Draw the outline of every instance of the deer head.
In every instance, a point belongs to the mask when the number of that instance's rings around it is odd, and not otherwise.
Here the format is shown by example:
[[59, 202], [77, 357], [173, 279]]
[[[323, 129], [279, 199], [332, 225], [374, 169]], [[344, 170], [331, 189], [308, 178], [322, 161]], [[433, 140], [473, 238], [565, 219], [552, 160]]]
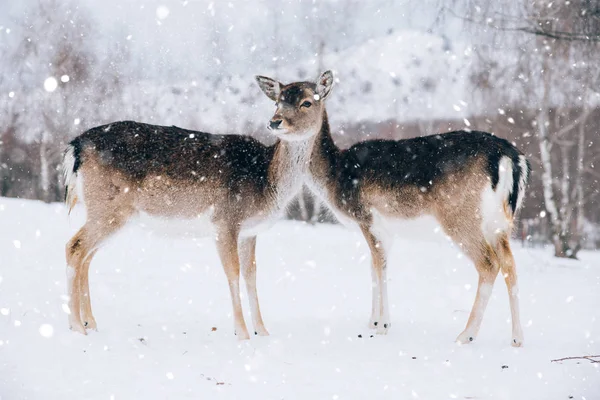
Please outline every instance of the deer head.
[[272, 100], [276, 103], [276, 111], [266, 127], [282, 140], [291, 141], [305, 140], [314, 135], [320, 130], [323, 114], [325, 107], [324, 102], [330, 93], [333, 86], [333, 75], [331, 71], [326, 71], [318, 78], [317, 82], [296, 82], [284, 85], [277, 81], [263, 76], [257, 76], [256, 79], [262, 91]]

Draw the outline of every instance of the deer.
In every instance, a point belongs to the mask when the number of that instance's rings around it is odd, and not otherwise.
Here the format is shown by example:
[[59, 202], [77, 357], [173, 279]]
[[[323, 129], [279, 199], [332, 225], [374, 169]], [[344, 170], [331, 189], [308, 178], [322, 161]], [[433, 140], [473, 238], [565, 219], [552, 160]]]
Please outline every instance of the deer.
[[86, 211], [85, 223], [66, 245], [68, 303], [70, 329], [85, 335], [87, 330], [98, 328], [92, 312], [89, 285], [89, 267], [94, 256], [107, 240], [128, 225], [134, 224], [161, 229], [173, 227], [175, 231], [188, 236], [213, 236], [228, 282], [233, 309], [234, 331], [239, 339], [248, 339], [249, 335], [242, 312], [239, 283], [240, 269], [245, 280], [255, 335], [268, 336], [260, 310], [256, 285], [256, 263], [255, 252], [257, 234], [267, 229], [284, 214], [287, 205], [302, 188], [302, 177], [308, 165], [308, 148], [302, 133], [277, 136], [276, 142], [270, 147], [247, 135], [218, 135], [175, 127], [160, 126], [130, 121], [121, 121], [89, 129], [71, 141], [66, 148], [63, 165], [66, 185], [66, 203], [70, 213], [77, 202], [83, 203]]
[[325, 102], [332, 90], [334, 79], [332, 71], [326, 71], [314, 82], [307, 81], [284, 84], [271, 78], [259, 77], [259, 83], [266, 96], [276, 103], [276, 111], [269, 123], [270, 129], [281, 135], [311, 136], [309, 165], [304, 178], [305, 184], [323, 201], [342, 224], [359, 229], [365, 238], [371, 253], [372, 300], [371, 316], [368, 327], [386, 335], [391, 326], [387, 286], [388, 253], [393, 242], [395, 222], [429, 216], [437, 220], [444, 232], [474, 264], [479, 276], [476, 297], [465, 328], [455, 340], [462, 345], [476, 339], [498, 272], [502, 271], [508, 291], [512, 325], [511, 345], [517, 347], [523, 345], [523, 334], [520, 321], [517, 274], [509, 242], [517, 212], [522, 205], [531, 168], [528, 160], [512, 143], [489, 133], [472, 130], [463, 130], [401, 140], [364, 140], [346, 149], [338, 148], [332, 138]]

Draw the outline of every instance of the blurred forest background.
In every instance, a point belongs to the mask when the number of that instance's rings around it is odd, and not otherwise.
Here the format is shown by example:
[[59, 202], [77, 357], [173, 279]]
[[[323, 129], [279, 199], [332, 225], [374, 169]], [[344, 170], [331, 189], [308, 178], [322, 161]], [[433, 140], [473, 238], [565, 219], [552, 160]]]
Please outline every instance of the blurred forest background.
[[[4, 0], [0, 2], [0, 196], [61, 201], [64, 193], [59, 168], [65, 143], [90, 127], [118, 120], [132, 120], [219, 133], [251, 134], [268, 144], [273, 141], [264, 128], [274, 107], [259, 91], [252, 77], [257, 74], [272, 76], [284, 82], [316, 78], [323, 69], [333, 69], [338, 83], [327, 105], [337, 145], [344, 147], [368, 138], [405, 138], [457, 129], [485, 130], [509, 139], [525, 152], [533, 164], [532, 178], [517, 234], [529, 244], [551, 242], [557, 256], [575, 257], [579, 249], [600, 247], [600, 143], [600, 0], [549, 1], [393, 0], [288, 0], [232, 1]], [[315, 222], [328, 218], [306, 192], [290, 210], [290, 216]]]

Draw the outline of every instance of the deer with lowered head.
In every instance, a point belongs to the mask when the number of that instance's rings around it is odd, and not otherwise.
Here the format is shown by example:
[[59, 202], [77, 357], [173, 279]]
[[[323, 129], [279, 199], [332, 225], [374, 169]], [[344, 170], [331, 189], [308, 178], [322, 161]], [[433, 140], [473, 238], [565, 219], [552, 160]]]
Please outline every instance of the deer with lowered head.
[[372, 256], [372, 308], [369, 327], [377, 330], [377, 334], [386, 334], [391, 325], [388, 302], [387, 285], [388, 254], [393, 238], [393, 222], [427, 215], [433, 216], [456, 245], [472, 260], [479, 275], [476, 297], [465, 329], [457, 338], [458, 343], [470, 343], [476, 338], [497, 274], [501, 271], [508, 290], [512, 322], [511, 346], [522, 346], [523, 336], [519, 315], [517, 275], [509, 241], [514, 220], [523, 200], [530, 170], [529, 162], [514, 145], [489, 133], [474, 131], [460, 131], [402, 140], [366, 140], [344, 150], [339, 149], [332, 140], [325, 103], [332, 90], [334, 80], [331, 71], [326, 71], [315, 82], [297, 82], [285, 85], [269, 78], [256, 77], [265, 94], [276, 103], [277, 109], [267, 126], [279, 137], [309, 138], [310, 156], [305, 182], [312, 191], [323, 199], [340, 222], [360, 228], [367, 242]]
[[219, 255], [228, 281], [233, 308], [234, 330], [239, 339], [249, 339], [240, 301], [239, 276], [241, 270], [246, 283], [255, 334], [266, 336], [268, 332], [263, 323], [257, 295], [255, 250], [257, 234], [267, 228], [281, 216], [289, 202], [301, 189], [309, 154], [304, 131], [280, 135], [275, 145], [267, 146], [248, 136], [234, 135], [217, 135], [178, 128], [123, 121], [93, 128], [76, 137], [68, 146], [64, 158], [64, 169], [66, 184], [66, 203], [71, 210], [78, 201], [85, 205], [87, 215], [85, 223], [66, 245], [67, 277], [70, 310], [69, 323], [72, 330], [85, 334], [87, 329], [96, 329], [96, 322], [92, 312], [88, 276], [89, 266], [96, 252], [107, 239], [131, 223], [149, 226], [176, 227], [179, 232], [195, 236], [214, 235]]

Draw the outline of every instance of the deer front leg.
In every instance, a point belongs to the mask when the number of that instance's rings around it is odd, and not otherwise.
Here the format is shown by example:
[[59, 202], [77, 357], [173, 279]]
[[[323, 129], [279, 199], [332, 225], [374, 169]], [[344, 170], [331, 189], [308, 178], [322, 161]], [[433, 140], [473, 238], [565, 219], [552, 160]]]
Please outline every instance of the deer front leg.
[[240, 297], [239, 283], [240, 265], [238, 253], [238, 232], [227, 228], [219, 233], [216, 240], [218, 252], [226, 275], [228, 280], [233, 309], [234, 325], [234, 331], [239, 340], [249, 339], [249, 335], [246, 326], [243, 315]]
[[381, 309], [380, 294], [379, 281], [374, 264], [371, 262], [372, 291], [372, 304], [371, 315], [368, 326], [371, 329], [377, 329], [378, 322], [381, 318]]
[[256, 236], [248, 238], [240, 239], [239, 250], [240, 261], [242, 272], [246, 285], [250, 306], [254, 330], [255, 335], [265, 336], [269, 336], [269, 332], [265, 328], [260, 310], [256, 286], [256, 261], [255, 257], [256, 241]]
[[369, 246], [371, 252], [372, 280], [373, 289], [372, 294], [372, 313], [369, 326], [377, 329], [377, 334], [386, 334], [391, 326], [388, 301], [387, 288], [387, 249], [389, 246], [389, 241], [384, 233], [375, 231], [372, 226], [362, 225], [361, 229]]
[[71, 240], [66, 244], [66, 253], [67, 267], [66, 271], [67, 283], [67, 288], [69, 300], [68, 304], [69, 308], [69, 328], [74, 331], [85, 335], [86, 331], [81, 319], [81, 285], [82, 271], [85, 257], [89, 252], [86, 239], [86, 232], [85, 228], [81, 228]]
[[80, 267], [68, 265], [66, 274], [67, 276], [67, 287], [69, 300], [68, 304], [69, 308], [69, 327], [72, 331], [82, 333], [80, 334], [86, 335], [86, 331], [81, 320], [80, 309], [81, 300], [80, 285]]

